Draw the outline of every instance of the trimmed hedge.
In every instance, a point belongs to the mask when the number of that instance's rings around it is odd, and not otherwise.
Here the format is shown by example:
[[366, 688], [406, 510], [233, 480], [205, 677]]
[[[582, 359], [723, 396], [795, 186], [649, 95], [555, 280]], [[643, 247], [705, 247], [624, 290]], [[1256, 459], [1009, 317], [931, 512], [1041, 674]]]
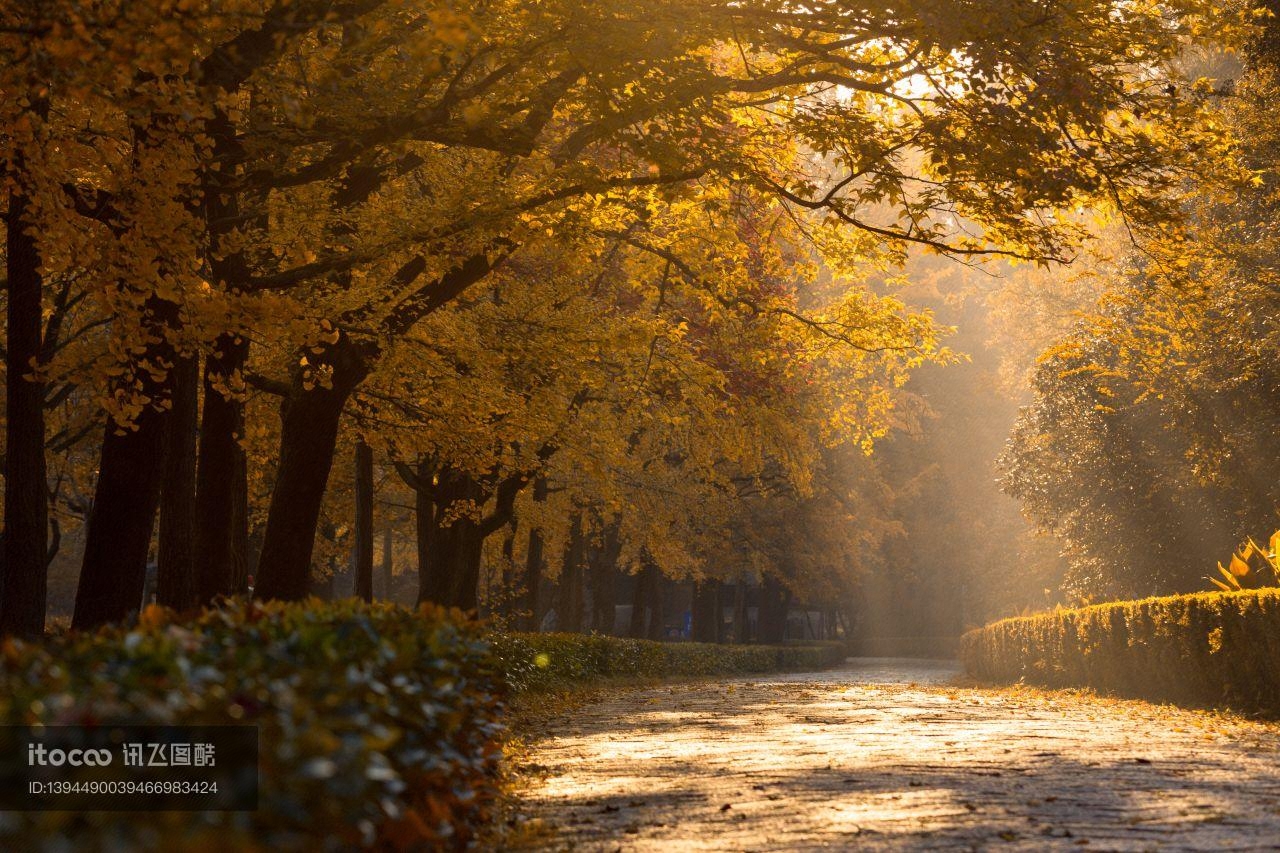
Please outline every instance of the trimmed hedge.
[[812, 669], [838, 663], [845, 656], [839, 644], [769, 647], [678, 644], [578, 635], [498, 635], [458, 614], [428, 607], [417, 611], [350, 600], [328, 603], [313, 600], [297, 604], [234, 602], [181, 623], [168, 611], [150, 606], [133, 625], [54, 637], [33, 643], [10, 639], [0, 642], [0, 725], [151, 724], [183, 725], [256, 724], [259, 728], [259, 806], [256, 812], [44, 813], [0, 812], [0, 850], [235, 850], [459, 849], [470, 845], [488, 824], [500, 787], [504, 699], [509, 692], [558, 687], [610, 677], [638, 678]]
[[300, 604], [234, 604], [179, 624], [161, 608], [148, 608], [137, 625], [64, 635], [35, 644], [6, 639], [0, 647], [0, 724], [152, 723], [181, 725], [253, 723], [259, 725], [259, 809], [253, 812], [74, 813], [0, 813], [0, 848], [28, 850], [343, 850], [373, 846], [402, 849], [437, 849], [463, 846], [487, 817], [497, 792], [502, 736], [500, 682], [481, 627], [435, 608], [418, 611], [346, 601], [323, 604], [313, 601]]
[[670, 643], [593, 635], [553, 633], [549, 634], [498, 634], [493, 637], [493, 653], [511, 688], [517, 691], [551, 688], [609, 678], [636, 679], [687, 676], [727, 675], [822, 669], [839, 664], [846, 657], [844, 645], [832, 642], [798, 645], [766, 646], [689, 643]]
[[967, 673], [983, 680], [999, 682], [1023, 681], [1049, 687], [1085, 686], [1112, 693], [1163, 701], [1229, 706], [1244, 710], [1280, 713], [1280, 588], [1237, 592], [1193, 594], [1114, 603], [1004, 620], [970, 632], [961, 639], [961, 654]]

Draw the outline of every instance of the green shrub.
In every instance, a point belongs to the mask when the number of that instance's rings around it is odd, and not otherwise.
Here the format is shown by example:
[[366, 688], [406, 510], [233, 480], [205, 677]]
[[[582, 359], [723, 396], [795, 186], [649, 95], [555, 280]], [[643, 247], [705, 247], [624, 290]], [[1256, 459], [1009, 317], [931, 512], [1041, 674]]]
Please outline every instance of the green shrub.
[[509, 691], [582, 683], [605, 677], [637, 678], [811, 669], [836, 663], [845, 656], [839, 644], [767, 647], [677, 644], [570, 634], [534, 635], [494, 634], [454, 612], [314, 600], [296, 604], [233, 603], [182, 623], [162, 608], [148, 608], [136, 624], [88, 633], [73, 632], [37, 642], [0, 641], [0, 725], [148, 724], [173, 725], [256, 724], [259, 728], [259, 808], [253, 812], [74, 813], [0, 813], [0, 850], [254, 850], [445, 849], [465, 847], [488, 822], [490, 809], [499, 792], [503, 701]]
[[962, 638], [961, 656], [968, 673], [983, 680], [1003, 682], [1021, 681], [1051, 687], [1085, 686], [1112, 693], [1156, 700], [1230, 706], [1244, 710], [1280, 713], [1280, 589], [1173, 596], [1107, 604], [1004, 620], [970, 632]]
[[844, 647], [838, 643], [824, 643], [770, 646], [668, 643], [646, 640], [574, 634], [500, 634], [493, 637], [493, 652], [512, 689], [518, 691], [560, 686], [603, 678], [650, 678], [744, 674], [821, 669], [837, 664], [845, 658]]
[[256, 812], [80, 813], [7, 813], [0, 816], [0, 849], [317, 850], [378, 846], [442, 848], [461, 846], [484, 820], [497, 790], [501, 729], [500, 681], [480, 627], [437, 609], [411, 610], [352, 602], [236, 605], [207, 612], [192, 622], [170, 623], [168, 612], [150, 607], [136, 626], [61, 636], [36, 644], [7, 640], [0, 649], [0, 724], [148, 723], [181, 725], [254, 723], [259, 726], [259, 808]]

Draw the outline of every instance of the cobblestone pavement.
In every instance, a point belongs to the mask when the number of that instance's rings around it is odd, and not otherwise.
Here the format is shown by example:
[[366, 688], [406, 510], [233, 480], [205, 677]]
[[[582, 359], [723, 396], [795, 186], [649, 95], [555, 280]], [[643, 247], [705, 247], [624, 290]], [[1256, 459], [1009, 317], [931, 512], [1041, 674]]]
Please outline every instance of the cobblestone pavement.
[[842, 669], [827, 672], [673, 685], [615, 692], [555, 723], [526, 756], [527, 787], [516, 807], [521, 845], [538, 849], [630, 851], [739, 850], [1280, 850], [1280, 728], [1217, 715], [1071, 694], [948, 686], [956, 671], [943, 663], [856, 658]]

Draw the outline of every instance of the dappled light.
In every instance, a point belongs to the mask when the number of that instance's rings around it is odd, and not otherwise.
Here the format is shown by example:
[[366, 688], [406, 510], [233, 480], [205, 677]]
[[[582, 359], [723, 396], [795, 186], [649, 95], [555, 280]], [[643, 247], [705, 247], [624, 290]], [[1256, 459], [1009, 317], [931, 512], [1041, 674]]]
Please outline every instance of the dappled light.
[[696, 850], [794, 850], [831, 846], [873, 850], [1006, 848], [1013, 849], [1141, 849], [1172, 844], [1179, 849], [1223, 849], [1260, 847], [1280, 831], [1280, 734], [1272, 727], [1167, 708], [1025, 691], [1015, 694], [945, 686], [955, 670], [923, 662], [857, 660], [851, 667], [798, 679], [738, 679], [707, 685], [655, 688], [608, 696], [556, 724], [525, 760], [531, 782], [515, 816], [517, 843], [561, 849]]

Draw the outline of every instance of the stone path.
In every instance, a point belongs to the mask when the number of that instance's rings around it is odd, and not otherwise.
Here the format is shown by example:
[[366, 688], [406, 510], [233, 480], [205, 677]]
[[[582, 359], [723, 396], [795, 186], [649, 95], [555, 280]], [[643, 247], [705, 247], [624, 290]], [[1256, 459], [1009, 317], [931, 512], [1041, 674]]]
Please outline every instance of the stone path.
[[592, 851], [777, 850], [1280, 850], [1280, 728], [1183, 710], [1064, 694], [948, 687], [956, 672], [946, 665], [864, 658], [836, 671], [618, 691], [554, 724], [528, 755], [528, 785], [516, 807], [518, 847]]

